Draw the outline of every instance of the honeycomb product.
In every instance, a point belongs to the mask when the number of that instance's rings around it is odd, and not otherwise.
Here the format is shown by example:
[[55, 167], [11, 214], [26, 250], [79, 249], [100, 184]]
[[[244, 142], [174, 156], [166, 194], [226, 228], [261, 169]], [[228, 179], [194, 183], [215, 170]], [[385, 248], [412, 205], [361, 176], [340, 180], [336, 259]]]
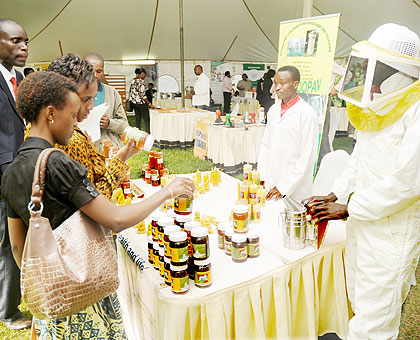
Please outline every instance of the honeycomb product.
[[243, 167], [243, 181], [248, 184], [252, 183], [251, 182], [252, 165], [250, 164], [245, 164]]
[[263, 206], [265, 206], [266, 192], [267, 191], [263, 188], [259, 188], [257, 191], [257, 198], [256, 203], [261, 204]]
[[248, 196], [249, 200], [249, 204], [256, 204], [257, 202], [257, 194], [258, 186], [255, 184], [251, 184], [249, 187], [249, 194]]
[[252, 183], [258, 186], [260, 185], [260, 172], [258, 170], [254, 170], [251, 175], [252, 179]]
[[252, 217], [253, 223], [260, 223], [261, 219], [261, 204], [254, 204], [252, 208]]

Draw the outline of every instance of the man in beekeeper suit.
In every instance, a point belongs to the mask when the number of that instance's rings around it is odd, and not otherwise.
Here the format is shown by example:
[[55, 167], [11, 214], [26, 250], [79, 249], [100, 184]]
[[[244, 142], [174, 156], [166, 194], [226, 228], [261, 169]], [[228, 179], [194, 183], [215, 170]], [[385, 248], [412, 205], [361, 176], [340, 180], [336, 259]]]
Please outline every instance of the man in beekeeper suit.
[[279, 101], [270, 107], [267, 116], [267, 123], [261, 144], [258, 162], [258, 168], [261, 180], [264, 181], [265, 187], [268, 191], [267, 199], [279, 199], [285, 194], [299, 201], [312, 194], [312, 181], [318, 146], [318, 126], [316, 113], [310, 105], [300, 98], [297, 92], [301, 75], [295, 66], [284, 66], [278, 70], [274, 77], [274, 83], [275, 91]]
[[[342, 89], [339, 96], [347, 101], [349, 119], [358, 131], [358, 139], [347, 169], [334, 183], [333, 192], [327, 196], [310, 198], [307, 204], [316, 219], [340, 219], [348, 216], [346, 232], [347, 236], [345, 259], [348, 295], [355, 315], [349, 322], [349, 340], [379, 339], [397, 339], [402, 304], [408, 293], [411, 284], [415, 284], [414, 275], [420, 252], [420, 85], [419, 77], [420, 63], [420, 39], [416, 34], [405, 27], [394, 24], [385, 24], [376, 29], [369, 39], [355, 44], [348, 63], [347, 71], [356, 70], [358, 78], [353, 88]], [[347, 195], [353, 194], [347, 205]]]

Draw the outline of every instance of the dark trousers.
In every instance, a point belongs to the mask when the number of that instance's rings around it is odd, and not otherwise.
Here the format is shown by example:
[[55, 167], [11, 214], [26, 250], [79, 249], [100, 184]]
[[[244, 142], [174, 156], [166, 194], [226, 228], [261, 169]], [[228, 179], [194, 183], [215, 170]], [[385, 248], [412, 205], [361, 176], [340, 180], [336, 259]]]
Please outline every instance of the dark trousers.
[[150, 134], [150, 115], [149, 111], [148, 104], [133, 104], [132, 103], [135, 114], [136, 120], [136, 127], [140, 129], [141, 123], [141, 119], [143, 118], [145, 125], [145, 131]]
[[6, 201], [4, 198], [0, 198], [0, 243], [1, 241], [0, 250], [0, 320], [5, 321], [14, 321], [21, 316], [18, 307], [21, 301], [20, 282], [20, 271], [13, 257], [9, 237], [7, 221]]
[[224, 102], [224, 111], [223, 109], [224, 114], [230, 113], [231, 105], [231, 103], [232, 93], [228, 92], [223, 92]]

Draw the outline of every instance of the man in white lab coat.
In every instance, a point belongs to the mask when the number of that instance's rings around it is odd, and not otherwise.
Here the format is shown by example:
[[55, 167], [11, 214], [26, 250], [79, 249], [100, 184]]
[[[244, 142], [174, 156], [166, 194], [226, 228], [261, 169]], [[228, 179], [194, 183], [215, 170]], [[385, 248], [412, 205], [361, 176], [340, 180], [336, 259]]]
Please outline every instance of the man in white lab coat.
[[[397, 339], [399, 329], [401, 308], [411, 284], [415, 283], [414, 272], [418, 262], [420, 251], [420, 102], [418, 94], [420, 90], [420, 39], [416, 34], [405, 27], [394, 24], [385, 24], [376, 29], [367, 42], [360, 42], [353, 46], [348, 65], [348, 73], [354, 66], [366, 65], [367, 71], [363, 79], [351, 89], [341, 90], [339, 96], [346, 100], [349, 119], [358, 131], [358, 139], [347, 169], [334, 183], [333, 192], [327, 196], [310, 198], [306, 206], [313, 211], [313, 218], [320, 220], [339, 219], [348, 216], [346, 231], [347, 235], [345, 259], [348, 296], [355, 314], [349, 323], [349, 340], [378, 340]], [[348, 205], [346, 198], [352, 192]]]
[[258, 163], [261, 179], [268, 191], [267, 199], [279, 199], [285, 194], [299, 201], [312, 193], [312, 181], [318, 146], [318, 127], [316, 114], [312, 107], [297, 95], [300, 78], [299, 70], [292, 66], [284, 66], [278, 70], [274, 77], [275, 91], [279, 101], [270, 107], [267, 116], [267, 123], [261, 145]]

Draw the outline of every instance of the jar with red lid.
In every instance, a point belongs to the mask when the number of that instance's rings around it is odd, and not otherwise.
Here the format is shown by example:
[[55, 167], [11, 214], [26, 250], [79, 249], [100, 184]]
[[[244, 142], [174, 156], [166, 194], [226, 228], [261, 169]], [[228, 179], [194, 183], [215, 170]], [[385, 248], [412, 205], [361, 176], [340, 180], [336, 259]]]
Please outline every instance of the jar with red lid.
[[149, 165], [150, 169], [155, 169], [156, 167], [156, 162], [155, 153], [154, 151], [150, 151], [148, 155]]
[[163, 161], [163, 153], [161, 152], [155, 152], [155, 169], [160, 170], [162, 170], [164, 168]]
[[150, 169], [151, 182], [152, 186], [154, 186], [155, 187], [160, 185], [160, 179], [158, 170], [154, 169], [152, 169], [151, 171]]

